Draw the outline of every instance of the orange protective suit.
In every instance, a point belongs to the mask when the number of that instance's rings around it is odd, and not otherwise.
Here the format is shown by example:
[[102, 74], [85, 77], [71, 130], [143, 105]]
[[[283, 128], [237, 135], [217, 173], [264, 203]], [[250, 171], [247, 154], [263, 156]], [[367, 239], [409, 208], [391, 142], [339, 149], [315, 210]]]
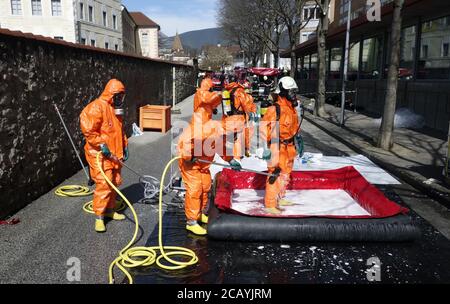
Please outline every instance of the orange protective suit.
[[211, 120], [213, 115], [213, 111], [217, 106], [221, 104], [222, 98], [220, 94], [210, 91], [213, 86], [213, 81], [209, 78], [205, 78], [202, 82], [200, 87], [194, 96], [194, 112], [193, 117], [191, 123], [199, 123], [203, 124]]
[[[100, 217], [115, 210], [116, 194], [114, 190], [110, 187], [102, 176], [96, 162], [96, 157], [100, 149], [100, 144], [106, 144], [113, 155], [120, 159], [123, 159], [123, 151], [128, 145], [128, 141], [126, 136], [123, 131], [123, 125], [122, 118], [115, 115], [113, 103], [113, 95], [125, 92], [125, 86], [119, 81], [113, 78], [107, 84], [101, 96], [87, 105], [80, 115], [80, 123], [82, 132], [86, 138], [85, 155], [90, 168], [90, 173], [91, 177], [96, 184], [96, 188], [94, 193], [93, 208], [96, 215]], [[105, 173], [115, 186], [119, 186], [122, 181], [120, 173], [122, 168], [120, 164], [101, 155], [102, 167]]]
[[[290, 180], [290, 176], [297, 153], [293, 138], [299, 130], [299, 121], [296, 109], [292, 105], [286, 98], [278, 97], [277, 102], [280, 106], [279, 128], [274, 127], [277, 120], [276, 107], [272, 106], [268, 108], [267, 112], [261, 121], [260, 130], [261, 138], [271, 142], [270, 147], [272, 154], [272, 158], [268, 165], [270, 173], [273, 173], [277, 167], [281, 169], [280, 175], [274, 184], [270, 184], [268, 177], [266, 184], [265, 204], [266, 208], [274, 208], [278, 207], [278, 202], [285, 194], [286, 188]], [[278, 138], [278, 128], [279, 130], [279, 141]]]
[[[251, 132], [246, 125], [248, 121], [248, 113], [256, 113], [257, 109], [252, 96], [246, 93], [244, 87], [236, 82], [233, 82], [225, 86], [225, 89], [231, 92], [235, 89], [234, 94], [234, 106], [236, 110], [243, 113], [229, 116], [224, 115], [222, 121], [224, 131], [226, 134], [228, 141], [233, 140], [233, 150], [232, 157], [239, 160], [244, 154], [242, 150], [242, 137], [245, 130], [245, 146], [248, 150], [250, 143], [250, 138]], [[231, 160], [231, 155], [226, 155], [225, 160]]]
[[179, 165], [183, 181], [186, 187], [185, 206], [186, 217], [188, 221], [197, 221], [202, 213], [205, 213], [208, 201], [208, 194], [211, 188], [210, 164], [198, 162], [193, 163], [189, 161], [194, 157], [211, 162], [214, 160], [216, 139], [222, 136], [221, 123], [212, 120], [213, 110], [221, 103], [222, 97], [219, 93], [209, 92], [213, 85], [211, 78], [206, 78], [202, 82], [194, 97], [194, 113], [189, 127], [185, 129], [179, 139], [178, 148], [179, 155], [183, 158], [179, 160]]

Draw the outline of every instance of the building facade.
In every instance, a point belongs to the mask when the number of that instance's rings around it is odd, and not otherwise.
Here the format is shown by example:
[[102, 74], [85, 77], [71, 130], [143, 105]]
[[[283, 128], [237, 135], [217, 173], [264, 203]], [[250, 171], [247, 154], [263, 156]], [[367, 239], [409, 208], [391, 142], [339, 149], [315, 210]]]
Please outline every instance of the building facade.
[[140, 54], [140, 52], [137, 48], [136, 37], [137, 39], [137, 26], [133, 19], [131, 15], [128, 11], [125, 6], [122, 6], [122, 32], [123, 48], [123, 52], [130, 54]]
[[[427, 127], [447, 133], [450, 115], [450, 2], [437, 0], [406, 0], [402, 12], [402, 29], [400, 54], [398, 106], [407, 108], [424, 117]], [[393, 10], [392, 0], [382, 1], [381, 22], [372, 22], [367, 19], [367, 8], [365, 0], [353, 0], [350, 39], [348, 86], [350, 90], [357, 89], [358, 94], [354, 97], [362, 111], [380, 116], [383, 112], [387, 82], [386, 80], [390, 57], [392, 16]], [[348, 10], [348, 0], [336, 0], [334, 21], [330, 26], [327, 41], [327, 91], [338, 91], [342, 85], [344, 58], [344, 51]], [[296, 46], [297, 74], [302, 93], [316, 92], [317, 83], [317, 39], [313, 38]], [[283, 56], [290, 57], [286, 52]]]
[[159, 58], [159, 36], [160, 26], [142, 13], [138, 12], [129, 12], [132, 18], [137, 27], [136, 40], [136, 48], [138, 51], [139, 55], [156, 59]]
[[62, 39], [73, 43], [77, 42], [75, 23], [75, 16], [73, 0], [0, 0], [0, 28], [4, 28], [16, 31], [28, 32], [36, 35], [40, 35], [57, 39]]
[[122, 33], [121, 0], [85, 0], [0, 0], [0, 27], [63, 40], [74, 43], [79, 43], [119, 51], [123, 50]]

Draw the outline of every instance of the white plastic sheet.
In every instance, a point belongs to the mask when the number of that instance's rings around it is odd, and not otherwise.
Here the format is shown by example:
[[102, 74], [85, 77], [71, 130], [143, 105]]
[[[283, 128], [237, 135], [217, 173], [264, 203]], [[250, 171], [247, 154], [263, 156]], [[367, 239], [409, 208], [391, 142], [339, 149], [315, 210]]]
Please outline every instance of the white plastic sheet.
[[[310, 153], [306, 153], [302, 159], [298, 158], [295, 160], [293, 170], [296, 171], [314, 171], [333, 170], [348, 166], [352, 166], [370, 183], [380, 185], [399, 184], [401, 183], [366, 157], [362, 155], [351, 156], [347, 157], [325, 156], [321, 154]], [[242, 159], [241, 161], [243, 169], [249, 169], [262, 172], [267, 170], [267, 162], [254, 156], [251, 157]], [[214, 176], [224, 168], [213, 165], [211, 167], [211, 175]], [[216, 155], [214, 162], [225, 164], [228, 164], [220, 156]]]
[[[295, 204], [291, 206], [281, 207], [282, 212], [281, 216], [366, 216], [371, 215], [363, 208], [344, 190], [288, 190], [284, 199]], [[264, 210], [264, 190], [242, 189], [238, 189], [233, 192], [231, 208], [244, 214], [253, 215], [261, 215], [266, 213]]]

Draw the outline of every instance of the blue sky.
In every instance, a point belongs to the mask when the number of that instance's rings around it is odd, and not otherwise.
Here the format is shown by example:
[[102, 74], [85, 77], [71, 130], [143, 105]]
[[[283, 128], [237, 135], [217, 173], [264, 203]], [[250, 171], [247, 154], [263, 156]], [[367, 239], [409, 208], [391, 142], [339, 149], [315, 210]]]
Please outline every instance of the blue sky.
[[122, 3], [126, 6], [129, 11], [141, 11], [161, 26], [161, 31], [167, 35], [171, 36], [176, 34], [177, 29], [180, 34], [181, 33], [194, 30], [216, 27], [217, 4], [219, 0], [187, 0], [183, 1], [177, 0], [122, 0]]

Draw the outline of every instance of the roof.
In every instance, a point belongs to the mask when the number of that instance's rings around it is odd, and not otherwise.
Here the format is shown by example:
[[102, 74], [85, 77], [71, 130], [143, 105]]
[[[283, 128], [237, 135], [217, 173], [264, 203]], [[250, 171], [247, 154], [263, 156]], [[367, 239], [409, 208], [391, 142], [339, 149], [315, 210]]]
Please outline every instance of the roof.
[[172, 47], [172, 51], [179, 52], [183, 52], [184, 49], [183, 48], [182, 44], [181, 39], [178, 33], [177, 32], [173, 42]]
[[14, 39], [26, 39], [57, 45], [90, 51], [94, 51], [100, 53], [108, 53], [113, 55], [132, 58], [156, 62], [178, 66], [185, 66], [192, 67], [192, 65], [177, 62], [158, 59], [151, 58], [133, 54], [129, 54], [117, 51], [106, 49], [85, 45], [69, 42], [66, 41], [29, 33], [24, 33], [20, 31], [14, 31], [2, 28], [0, 28], [0, 38], [7, 37]]
[[130, 14], [134, 21], [138, 27], [155, 28], [156, 26], [159, 30], [160, 28], [160, 26], [144, 14], [140, 12], [130, 12]]

